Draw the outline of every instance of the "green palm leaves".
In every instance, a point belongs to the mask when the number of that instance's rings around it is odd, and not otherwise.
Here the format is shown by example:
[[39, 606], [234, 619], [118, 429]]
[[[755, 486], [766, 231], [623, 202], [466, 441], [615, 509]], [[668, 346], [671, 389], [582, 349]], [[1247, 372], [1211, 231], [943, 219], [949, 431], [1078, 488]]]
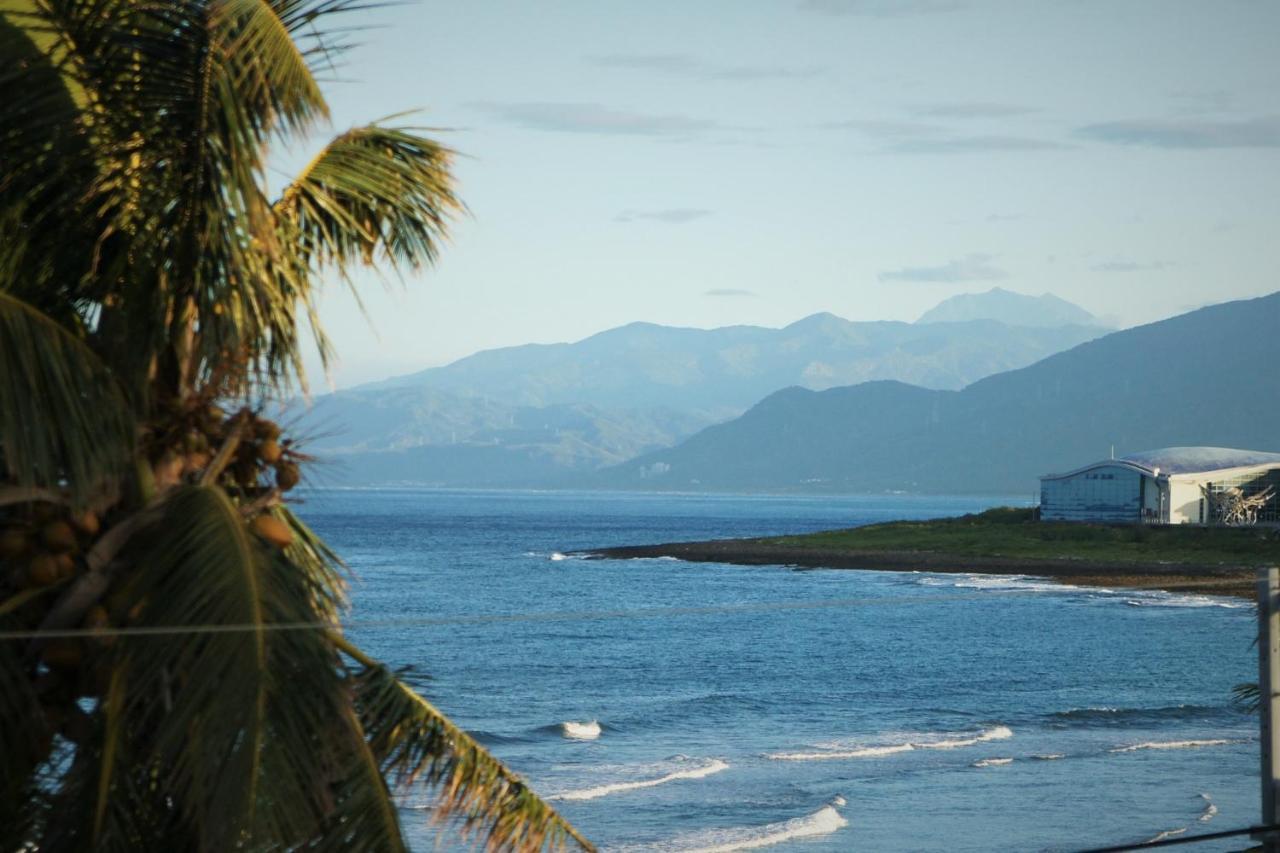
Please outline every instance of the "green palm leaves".
[[363, 6], [363, 0], [0, 0], [0, 423], [0, 848], [53, 850], [404, 849], [394, 791], [415, 787], [488, 848], [529, 850], [588, 844], [521, 781], [395, 676], [343, 638], [339, 618], [346, 605], [342, 563], [284, 504], [308, 457], [250, 404], [303, 382], [299, 317], [307, 314], [323, 355], [328, 349], [314, 312], [317, 275], [377, 263], [411, 270], [431, 264], [460, 205], [453, 191], [449, 151], [411, 129], [369, 125], [338, 135], [275, 200], [266, 195], [265, 164], [270, 143], [309, 131], [329, 113], [314, 73], [343, 48], [323, 34], [327, 17]]

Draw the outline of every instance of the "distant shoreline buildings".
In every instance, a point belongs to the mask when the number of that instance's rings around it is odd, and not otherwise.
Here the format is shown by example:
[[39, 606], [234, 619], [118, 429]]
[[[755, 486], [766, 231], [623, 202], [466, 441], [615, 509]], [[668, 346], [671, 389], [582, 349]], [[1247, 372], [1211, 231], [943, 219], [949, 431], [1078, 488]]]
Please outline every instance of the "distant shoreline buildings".
[[1096, 462], [1068, 472], [1041, 476], [1040, 519], [1047, 521], [1082, 521], [1163, 524], [1243, 524], [1280, 525], [1280, 453], [1213, 447], [1170, 447]]

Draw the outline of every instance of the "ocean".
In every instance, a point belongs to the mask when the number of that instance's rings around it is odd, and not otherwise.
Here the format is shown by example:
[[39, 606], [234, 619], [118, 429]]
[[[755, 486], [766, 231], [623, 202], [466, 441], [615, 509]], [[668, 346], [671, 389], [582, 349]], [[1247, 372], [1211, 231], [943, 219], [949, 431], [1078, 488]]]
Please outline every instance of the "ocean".
[[[310, 490], [298, 511], [348, 561], [354, 572], [350, 634], [364, 649], [395, 667], [408, 667], [428, 698], [487, 746], [604, 850], [856, 850], [889, 851], [1067, 850], [1248, 826], [1258, 822], [1257, 720], [1230, 705], [1231, 686], [1256, 676], [1255, 613], [1247, 602], [1207, 596], [1065, 587], [1029, 578], [750, 567], [669, 560], [584, 560], [568, 552], [602, 546], [805, 532], [897, 519], [949, 516], [1019, 499], [901, 496], [785, 497], [417, 490]], [[409, 797], [400, 812], [415, 850], [437, 849], [425, 799]], [[1202, 851], [1244, 849], [1239, 839], [1185, 848]]]

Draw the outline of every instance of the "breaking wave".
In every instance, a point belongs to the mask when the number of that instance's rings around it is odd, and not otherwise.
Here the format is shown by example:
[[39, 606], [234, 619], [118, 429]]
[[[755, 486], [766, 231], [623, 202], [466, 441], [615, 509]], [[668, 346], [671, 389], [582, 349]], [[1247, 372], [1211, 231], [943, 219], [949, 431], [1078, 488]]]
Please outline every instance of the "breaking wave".
[[1152, 742], [1144, 742], [1127, 746], [1114, 748], [1108, 751], [1114, 753], [1124, 753], [1145, 750], [1168, 750], [1201, 748], [1226, 745], [1245, 742], [1240, 740], [1222, 739], [1207, 739], [1203, 740], [1191, 740]]
[[1013, 736], [1012, 730], [1006, 726], [999, 725], [967, 737], [956, 737], [947, 735], [935, 736], [942, 739], [924, 739], [889, 745], [860, 747], [852, 749], [828, 749], [821, 751], [806, 752], [772, 753], [766, 755], [770, 760], [801, 761], [834, 760], [878, 757], [916, 750], [940, 750], [964, 748], [986, 742], [1007, 739]]
[[722, 853], [763, 848], [795, 840], [829, 835], [848, 825], [848, 820], [841, 815], [838, 809], [846, 804], [843, 797], [837, 797], [820, 809], [804, 816], [765, 825], [709, 831], [686, 836], [647, 849], [657, 851], [681, 851], [685, 853]]
[[987, 759], [983, 759], [973, 762], [972, 767], [977, 768], [982, 768], [998, 766], [1004, 766], [1013, 763], [1014, 758], [991, 758]]
[[1117, 726], [1133, 724], [1147, 724], [1192, 718], [1216, 717], [1239, 714], [1228, 707], [1220, 707], [1180, 704], [1181, 705], [1149, 708], [1128, 708], [1098, 707], [1078, 708], [1051, 714], [1050, 719], [1055, 726]]
[[708, 763], [688, 769], [678, 770], [656, 778], [623, 782], [616, 782], [583, 789], [573, 790], [549, 797], [555, 800], [589, 800], [624, 792], [646, 788], [654, 787], [675, 781], [691, 779], [700, 779], [728, 769], [729, 765], [725, 762], [718, 759], [712, 759]]
[[1197, 819], [1198, 822], [1209, 822], [1218, 812], [1217, 806], [1212, 801], [1210, 797], [1207, 793], [1202, 793], [1198, 795], [1204, 801], [1205, 805], [1203, 811]]
[[560, 733], [566, 738], [580, 740], [593, 740], [599, 738], [603, 729], [597, 719], [583, 722], [566, 721], [559, 724]]

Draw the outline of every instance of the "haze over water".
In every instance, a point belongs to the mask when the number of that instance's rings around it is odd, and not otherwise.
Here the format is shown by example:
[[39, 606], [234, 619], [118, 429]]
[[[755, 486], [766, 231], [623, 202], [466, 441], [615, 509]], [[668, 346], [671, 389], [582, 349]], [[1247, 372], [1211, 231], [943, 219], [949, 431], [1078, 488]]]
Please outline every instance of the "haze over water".
[[[535, 616], [424, 626], [357, 626], [352, 635], [377, 658], [430, 675], [425, 695], [505, 760], [603, 849], [693, 850], [1059, 850], [1148, 839], [1166, 832], [1208, 832], [1257, 822], [1256, 720], [1230, 708], [1230, 687], [1254, 678], [1253, 611], [1245, 602], [1199, 596], [1078, 589], [1024, 579], [691, 564], [668, 560], [592, 561], [563, 557], [570, 550], [597, 546], [810, 531], [892, 519], [955, 515], [1011, 500], [890, 496], [823, 498], [385, 490], [310, 492], [301, 513], [358, 573], [351, 622], [462, 616]], [[403, 814], [417, 849], [434, 849], [426, 817], [410, 799]], [[625, 618], [617, 612], [654, 608], [687, 611]]]

